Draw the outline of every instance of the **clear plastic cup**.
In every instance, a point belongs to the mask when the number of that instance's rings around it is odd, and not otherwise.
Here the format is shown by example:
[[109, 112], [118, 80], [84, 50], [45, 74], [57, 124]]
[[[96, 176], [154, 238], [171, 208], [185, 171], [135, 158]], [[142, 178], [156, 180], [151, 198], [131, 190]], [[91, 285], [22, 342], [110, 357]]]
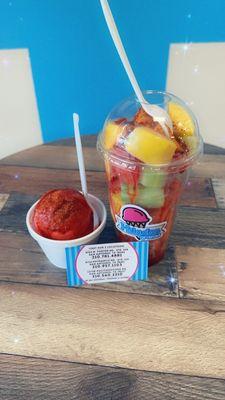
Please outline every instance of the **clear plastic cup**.
[[149, 103], [158, 105], [168, 111], [173, 119], [173, 132], [168, 131], [170, 138], [166, 137], [159, 124], [155, 123], [140, 111], [141, 105], [135, 97], [128, 98], [113, 109], [107, 118], [102, 131], [99, 136], [97, 146], [104, 158], [109, 192], [110, 209], [118, 237], [122, 241], [149, 240], [149, 266], [163, 258], [173, 225], [177, 205], [191, 166], [197, 161], [202, 153], [203, 144], [195, 117], [191, 111], [184, 102], [175, 96], [164, 92], [148, 91], [143, 94]]

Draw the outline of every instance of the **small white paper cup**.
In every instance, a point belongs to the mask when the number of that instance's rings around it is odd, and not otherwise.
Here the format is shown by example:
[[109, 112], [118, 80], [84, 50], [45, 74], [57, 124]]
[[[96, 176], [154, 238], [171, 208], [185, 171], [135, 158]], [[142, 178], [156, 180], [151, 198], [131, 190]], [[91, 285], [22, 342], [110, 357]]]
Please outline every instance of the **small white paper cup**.
[[106, 224], [106, 220], [107, 216], [106, 209], [104, 205], [101, 200], [93, 195], [88, 194], [89, 200], [91, 204], [96, 211], [98, 215], [100, 223], [98, 227], [94, 231], [87, 235], [77, 239], [67, 240], [55, 240], [44, 237], [40, 235], [34, 230], [32, 222], [34, 209], [38, 201], [34, 204], [31, 207], [27, 213], [26, 220], [27, 229], [32, 237], [36, 240], [46, 256], [51, 263], [60, 268], [66, 268], [66, 258], [65, 247], [71, 247], [80, 245], [93, 244], [97, 243], [101, 232], [102, 232]]

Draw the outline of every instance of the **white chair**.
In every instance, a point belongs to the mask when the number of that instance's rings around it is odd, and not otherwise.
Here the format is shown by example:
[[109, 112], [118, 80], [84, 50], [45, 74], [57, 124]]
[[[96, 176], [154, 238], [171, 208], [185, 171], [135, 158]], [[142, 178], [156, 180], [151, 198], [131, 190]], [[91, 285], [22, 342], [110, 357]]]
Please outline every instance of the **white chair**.
[[171, 44], [170, 49], [167, 76], [167, 91], [175, 94], [185, 100], [190, 106], [198, 119], [201, 133], [205, 142], [225, 148], [225, 43], [216, 42], [218, 43], [195, 43]]
[[22, 150], [43, 143], [41, 129], [36, 99], [30, 63], [29, 53], [27, 49], [17, 49], [13, 50], [0, 50], [0, 159], [14, 153]]

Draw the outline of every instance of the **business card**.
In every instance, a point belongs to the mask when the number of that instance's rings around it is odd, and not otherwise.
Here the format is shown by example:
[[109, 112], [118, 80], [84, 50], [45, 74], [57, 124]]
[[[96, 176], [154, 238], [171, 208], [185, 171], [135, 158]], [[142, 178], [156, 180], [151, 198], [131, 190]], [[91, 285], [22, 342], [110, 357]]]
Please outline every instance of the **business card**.
[[109, 282], [126, 281], [131, 280], [135, 281], [142, 280], [146, 280], [148, 276], [148, 255], [149, 241], [140, 241], [138, 242], [128, 242], [112, 243], [88, 245], [72, 247], [66, 248], [67, 272], [67, 278], [68, 286], [77, 286]]

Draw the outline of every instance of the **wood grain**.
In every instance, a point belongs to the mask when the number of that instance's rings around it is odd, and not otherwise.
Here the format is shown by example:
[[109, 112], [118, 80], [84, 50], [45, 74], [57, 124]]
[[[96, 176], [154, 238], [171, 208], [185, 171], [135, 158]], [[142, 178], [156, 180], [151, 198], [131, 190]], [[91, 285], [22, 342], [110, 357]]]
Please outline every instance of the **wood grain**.
[[136, 295], [132, 297], [128, 294], [107, 292], [31, 285], [1, 283], [1, 300], [0, 317], [1, 321], [0, 342], [0, 351], [5, 353], [101, 365], [114, 366], [151, 371], [178, 373], [192, 375], [225, 378], [224, 362], [225, 356], [225, 322], [224, 318], [225, 308], [224, 303], [185, 300]]
[[[0, 166], [1, 187], [5, 189], [5, 193], [18, 192], [22, 194], [37, 195], [39, 196], [49, 190], [56, 188], [74, 187], [79, 190], [81, 189], [80, 182], [79, 171], [41, 168], [32, 168], [12, 166]], [[107, 197], [106, 182], [105, 172], [99, 172], [87, 171], [87, 180], [90, 187], [90, 192], [96, 191], [100, 197], [102, 196], [106, 201]]]
[[[224, 228], [225, 210], [209, 209], [207, 211], [203, 208], [179, 206], [170, 242], [172, 246], [179, 245], [214, 248], [225, 248], [225, 243]], [[38, 197], [32, 195], [14, 192], [11, 194], [0, 215], [0, 229], [9, 232], [27, 233], [27, 230], [25, 222], [25, 217], [29, 208]], [[101, 237], [103, 241], [115, 240], [114, 225], [108, 211], [107, 229], [103, 233]]]
[[[224, 201], [225, 151], [210, 148], [200, 163], [194, 167], [181, 201], [166, 257], [162, 262], [151, 269], [149, 281], [117, 284], [108, 284], [79, 289], [66, 287], [65, 272], [52, 266], [26, 231], [25, 216], [30, 205], [45, 191], [55, 187], [75, 186], [80, 188], [76, 160], [72, 140], [29, 149], [0, 161], [1, 193], [5, 195], [0, 214], [0, 318], [1, 322], [0, 337], [0, 352], [13, 355], [0, 355], [0, 400], [43, 399], [47, 398], [115, 400], [138, 399], [225, 399], [224, 379], [225, 375], [224, 363], [225, 355], [225, 284], [225, 241], [224, 230], [225, 212]], [[107, 203], [104, 167], [95, 149], [95, 136], [90, 141], [86, 136], [84, 140], [86, 165], [88, 169], [88, 184]], [[100, 238], [102, 242], [116, 240], [112, 220], [108, 218], [107, 229]], [[177, 299], [178, 294], [184, 298]]]
[[[5, 193], [18, 192], [21, 194], [35, 195], [39, 196], [49, 190], [56, 188], [74, 187], [80, 190], [80, 179], [78, 171], [42, 168], [7, 166], [0, 166], [1, 185], [4, 189]], [[180, 205], [213, 208], [217, 208], [214, 192], [210, 180], [206, 178], [195, 178], [193, 177], [188, 180], [180, 201]], [[106, 203], [108, 203], [108, 195], [106, 183], [106, 177], [104, 172], [87, 171], [87, 180], [89, 189], [91, 193], [95, 192]]]
[[178, 208], [174, 226], [170, 240], [170, 242], [173, 246], [180, 245], [187, 246], [212, 248], [219, 249], [219, 248], [224, 249], [225, 247], [224, 223], [225, 219], [225, 210], [208, 209], [192, 207], [188, 207], [180, 206]]
[[[77, 158], [73, 147], [69, 146], [57, 146], [57, 155], [56, 152], [56, 146], [52, 145], [46, 146], [37, 146], [1, 160], [0, 164], [5, 165], [17, 165], [22, 166], [51, 168], [62, 169], [71, 169], [78, 168]], [[212, 154], [204, 154], [200, 162], [195, 165], [191, 173], [192, 176], [207, 178], [224, 178], [225, 174], [225, 154], [218, 154], [216, 157]], [[85, 147], [84, 152], [85, 164], [88, 171], [104, 171], [104, 164], [96, 149], [92, 147]]]
[[[56, 187], [74, 186], [80, 180], [77, 172], [71, 175], [71, 171], [52, 170], [21, 167], [0, 167], [3, 187], [9, 191], [13, 190], [0, 216], [0, 225], [4, 233], [0, 238], [5, 243], [2, 247], [1, 259], [2, 265], [0, 279], [5, 281], [35, 283], [65, 286], [65, 273], [52, 266], [38, 249], [33, 250], [33, 242], [28, 236], [24, 236], [24, 242], [21, 247], [20, 236], [27, 232], [25, 221], [26, 213], [31, 205], [43, 191]], [[223, 221], [224, 217], [223, 211], [214, 213], [215, 201], [209, 179], [192, 178], [188, 182], [182, 202], [190, 206], [179, 208], [174, 230], [170, 242], [166, 257], [162, 262], [152, 268], [149, 281], [141, 282], [95, 285], [91, 288], [96, 289], [169, 296], [178, 296], [176, 261], [173, 255], [177, 244], [193, 245], [193, 234], [195, 238], [194, 246], [223, 247], [225, 242]], [[107, 195], [105, 189], [103, 173], [90, 172], [87, 179], [92, 182], [103, 201], [107, 202]], [[106, 229], [99, 240], [103, 243], [116, 240], [112, 221], [109, 217]], [[197, 204], [201, 206], [202, 202], [206, 206], [212, 206], [211, 210], [207, 209], [207, 213], [203, 212], [202, 207], [196, 208]], [[18, 246], [11, 252], [11, 246], [18, 241]], [[215, 221], [216, 228], [212, 227]], [[2, 238], [7, 237], [7, 242]], [[196, 207], [190, 207], [193, 203]]]
[[[225, 156], [225, 149], [222, 148], [217, 146], [205, 143], [204, 144], [203, 154], [211, 154], [215, 155], [220, 154], [224, 154]], [[81, 138], [83, 146], [88, 147], [96, 147], [97, 135], [98, 134], [83, 134]], [[51, 142], [45, 143], [45, 145], [58, 146], [62, 146], [60, 145], [67, 146], [74, 146], [74, 138], [72, 137], [70, 138], [66, 138]]]
[[224, 178], [225, 174], [225, 155], [218, 155], [216, 156], [212, 154], [204, 154], [200, 161], [194, 166], [193, 167], [191, 171], [191, 176], [214, 178]]
[[63, 362], [8, 355], [0, 355], [0, 388], [1, 400], [23, 400], [27, 399], [38, 400], [46, 399], [51, 400], [59, 399], [68, 400], [148, 400], [152, 399], [157, 400], [194, 400], [198, 399], [211, 400], [224, 400], [225, 396], [225, 381], [218, 379], [210, 379], [170, 374], [166, 374], [117, 368], [105, 367], [86, 365], [80, 365], [75, 363]]
[[215, 194], [215, 197], [219, 208], [224, 209], [225, 209], [225, 179], [212, 179], [212, 183]]
[[[0, 281], [23, 283], [63, 286], [67, 286], [66, 275], [65, 271], [54, 266], [49, 262], [37, 244], [28, 234], [8, 232], [0, 232], [0, 261], [1, 265], [0, 272]], [[169, 296], [178, 296], [177, 275], [176, 264], [174, 254], [174, 249], [169, 248], [165, 259], [155, 266], [151, 268], [148, 281], [111, 283], [98, 285], [84, 286], [82, 290], [106, 290], [130, 293], [134, 293]], [[100, 242], [106, 241], [103, 237]]]
[[192, 247], [176, 246], [176, 256], [179, 274], [179, 283], [180, 295], [183, 297], [195, 299], [210, 299], [225, 300], [225, 249], [218, 249], [196, 248]]
[[[78, 169], [78, 164], [77, 159], [76, 152], [74, 148], [69, 146], [50, 146], [52, 145], [44, 146], [40, 145], [32, 148], [15, 154], [13, 156], [2, 159], [0, 163], [4, 165], [12, 165], [27, 166], [48, 168], [65, 169], [72, 169], [70, 170]], [[94, 171], [104, 171], [104, 164], [102, 159], [95, 148], [83, 148], [85, 163], [87, 170]]]
[[[85, 147], [92, 147], [96, 148], [97, 138], [97, 134], [90, 134], [86, 135], [86, 134], [81, 136], [82, 146]], [[62, 145], [65, 146], [75, 146], [75, 142], [73, 137], [69, 138], [66, 138], [51, 142], [44, 144], [46, 145], [57, 146], [57, 147]]]
[[211, 180], [206, 178], [193, 178], [193, 177], [188, 179], [185, 186], [183, 193], [179, 202], [180, 205], [188, 206], [199, 207], [217, 208], [217, 205], [212, 185]]
[[44, 284], [66, 286], [66, 274], [64, 270], [55, 267], [50, 263], [34, 240], [27, 234], [21, 234], [5, 232], [0, 232], [0, 262], [1, 266], [0, 271], [0, 280], [2, 281]]

